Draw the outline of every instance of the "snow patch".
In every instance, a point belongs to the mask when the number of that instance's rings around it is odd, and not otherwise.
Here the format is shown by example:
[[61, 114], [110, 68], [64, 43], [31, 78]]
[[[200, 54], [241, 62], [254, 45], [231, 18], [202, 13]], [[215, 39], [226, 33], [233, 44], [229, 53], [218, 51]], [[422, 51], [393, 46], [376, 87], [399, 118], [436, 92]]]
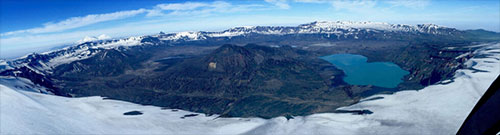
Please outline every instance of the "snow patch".
[[99, 43], [93, 46], [90, 47], [96, 49], [98, 49], [96, 48], [111, 49], [116, 48], [122, 46], [133, 46], [140, 45], [143, 38], [142, 36], [137, 36], [139, 37], [131, 37], [123, 39], [120, 39], [116, 41], [108, 42]]
[[202, 32], [178, 32], [180, 33], [175, 33], [170, 35], [170, 36], [160, 38], [160, 40], [175, 40], [173, 41], [181, 39], [194, 40], [202, 40], [207, 38], [202, 34], [200, 33]]

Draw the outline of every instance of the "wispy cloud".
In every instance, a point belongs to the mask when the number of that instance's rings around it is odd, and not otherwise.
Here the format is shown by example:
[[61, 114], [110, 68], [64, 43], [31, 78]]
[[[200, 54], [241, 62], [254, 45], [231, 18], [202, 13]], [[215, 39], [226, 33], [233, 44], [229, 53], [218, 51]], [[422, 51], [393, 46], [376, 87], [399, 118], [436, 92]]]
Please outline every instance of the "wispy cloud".
[[337, 11], [347, 11], [353, 13], [365, 13], [376, 12], [380, 12], [380, 9], [375, 8], [379, 1], [373, 0], [295, 0], [294, 2], [302, 3], [306, 3], [325, 4], [329, 4]]
[[430, 0], [386, 0], [388, 1], [383, 1], [385, 2], [392, 5], [393, 6], [400, 6], [408, 8], [419, 9], [427, 7], [430, 3]]
[[[44, 23], [41, 27], [5, 32], [0, 34], [0, 58], [18, 53], [32, 52], [41, 48], [47, 48], [64, 44], [71, 44], [80, 39], [86, 36], [96, 36], [102, 34], [107, 34], [113, 37], [122, 37], [126, 36], [150, 34], [161, 31], [165, 31], [194, 30], [188, 27], [201, 28], [195, 26], [203, 26], [204, 23], [196, 20], [213, 17], [227, 13], [232, 13], [227, 15], [233, 15], [238, 12], [247, 12], [259, 10], [266, 10], [273, 9], [269, 5], [255, 4], [235, 4], [223, 1], [213, 1], [211, 2], [191, 2], [175, 3], [159, 4], [149, 8], [145, 8], [100, 14], [92, 14], [84, 16], [74, 17], [68, 18], [61, 21]], [[103, 22], [109, 22], [113, 25], [98, 29], [86, 29], [85, 27], [93, 26]], [[113, 21], [132, 17], [145, 17], [131, 21], [113, 23]], [[183, 25], [187, 21], [192, 21], [197, 25]], [[215, 22], [210, 28], [217, 26], [224, 22]], [[174, 25], [167, 22], [179, 22]], [[78, 28], [84, 29], [74, 30]]]
[[74, 17], [58, 22], [55, 23], [51, 22], [43, 24], [43, 27], [32, 28], [30, 29], [20, 30], [3, 33], [2, 32], [1, 36], [6, 36], [18, 34], [37, 34], [44, 33], [57, 32], [72, 29], [102, 22], [121, 19], [130, 17], [143, 13], [144, 13], [148, 10], [142, 9], [138, 9], [136, 10], [122, 11], [110, 13], [102, 14], [93, 14], [81, 17]]
[[322, 3], [334, 1], [332, 0], [295, 0], [295, 2], [310, 3]]
[[176, 12], [181, 11], [187, 12], [185, 11], [191, 11], [195, 10], [199, 8], [211, 6], [211, 4], [198, 2], [188, 2], [184, 3], [178, 3], [164, 4], [160, 4], [156, 5], [153, 9], [149, 10], [149, 14], [148, 12], [147, 16], [160, 16], [165, 15], [164, 11], [172, 11]]
[[332, 6], [337, 10], [340, 10], [345, 9], [352, 12], [365, 11], [363, 10], [371, 9], [376, 5], [376, 1], [370, 0], [337, 0], [335, 1], [331, 1]]
[[252, 15], [250, 16], [230, 16], [232, 17], [220, 16], [214, 17], [210, 16], [197, 18], [193, 20], [171, 21], [168, 19], [162, 19], [158, 22], [154, 22], [146, 20], [138, 22], [128, 22], [128, 23], [100, 29], [83, 30], [66, 32], [34, 35], [17, 36], [8, 38], [2, 38], [0, 41], [0, 59], [5, 58], [14, 58], [33, 52], [42, 52], [47, 51], [51, 48], [57, 46], [70, 45], [87, 36], [94, 36], [98, 38], [99, 35], [104, 34], [114, 38], [120, 37], [139, 36], [153, 34], [157, 33], [161, 31], [168, 32], [197, 31], [218, 31], [237, 26], [280, 25], [291, 23], [291, 24], [295, 25], [313, 20], [315, 18], [297, 18], [261, 15]]
[[[416, 20], [408, 17], [413, 14], [402, 14], [398, 12], [404, 11], [408, 11], [407, 9], [415, 9], [412, 11], [420, 10], [425, 8], [429, 5], [430, 1], [428, 0], [365, 0], [296, 0], [293, 2], [302, 3], [329, 4], [333, 9], [332, 13], [331, 13], [334, 18], [341, 19], [348, 18], [348, 20], [369, 21], [392, 21], [396, 20], [400, 21], [404, 20], [402, 18], [406, 18], [405, 20]], [[404, 9], [406, 10], [400, 10]]]
[[236, 12], [249, 11], [263, 9], [263, 5], [252, 4], [242, 5], [234, 5], [230, 3], [222, 1], [216, 1], [212, 2], [189, 2], [181, 3], [159, 4], [150, 9], [145, 9], [143, 8], [135, 10], [120, 11], [111, 13], [99, 14], [92, 14], [84, 16], [78, 17], [73, 17], [57, 22], [50, 22], [46, 23], [41, 27], [32, 28], [28, 29], [5, 32], [0, 34], [2, 36], [7, 36], [33, 34], [43, 34], [47, 33], [60, 32], [73, 29], [82, 27], [87, 26], [98, 23], [116, 20], [123, 19], [136, 16], [144, 13], [149, 17], [157, 16], [174, 15], [199, 15], [206, 16], [210, 15], [214, 13], [225, 13]]
[[329, 5], [335, 10], [332, 14], [339, 18], [344, 18], [348, 16], [352, 16], [351, 18], [361, 19], [365, 21], [367, 20], [371, 20], [387, 13], [391, 11], [387, 8], [385, 7], [380, 7], [380, 1], [374, 0], [295, 0], [295, 2], [302, 3], [330, 4]]
[[254, 4], [240, 5], [235, 5], [227, 2], [221, 1], [216, 1], [214, 2], [207, 3], [201, 2], [189, 2], [183, 3], [161, 4], [157, 5], [151, 10], [148, 11], [150, 12], [146, 15], [150, 17], [153, 16], [178, 15], [199, 15], [206, 16], [215, 13], [230, 13], [235, 12], [250, 11], [263, 9], [263, 5]]
[[[187, 2], [185, 3], [180, 3], [166, 4], [162, 4], [156, 5], [156, 7], [162, 10], [193, 10], [200, 7], [204, 7], [211, 6], [212, 4], [197, 2]], [[220, 2], [215, 2], [213, 3], [214, 5], [218, 3], [223, 3], [225, 4], [227, 2], [222, 2], [218, 1]]]
[[271, 4], [276, 6], [277, 7], [281, 8], [282, 9], [290, 9], [290, 7], [288, 3], [287, 4], [287, 0], [265, 0], [265, 2], [267, 2]]
[[[450, 4], [446, 2], [433, 2], [426, 0], [409, 1], [405, 0], [289, 0], [262, 0], [247, 2], [217, 1], [202, 1], [160, 4], [154, 6], [141, 9], [123, 11], [101, 14], [93, 14], [84, 16], [68, 18], [60, 21], [42, 24], [41, 27], [5, 32], [0, 34], [0, 58], [11, 55], [36, 51], [40, 52], [39, 48], [48, 48], [55, 45], [70, 44], [86, 36], [95, 36], [106, 34], [112, 37], [121, 37], [151, 34], [161, 31], [169, 32], [192, 31], [206, 30], [210, 31], [245, 25], [277, 25], [306, 23], [310, 21], [321, 20], [378, 21], [382, 22], [419, 24], [417, 23], [436, 23], [451, 26], [456, 26], [461, 23], [462, 28], [476, 28], [481, 27], [498, 31], [498, 3], [481, 4], [467, 3], [466, 7]], [[103, 27], [89, 27], [98, 25], [103, 22]], [[128, 18], [132, 21], [120, 21]]]
[[329, 3], [337, 10], [346, 10], [352, 12], [358, 12], [373, 11], [370, 9], [374, 9], [378, 4], [382, 3], [386, 3], [390, 5], [391, 6], [387, 8], [398, 7], [402, 7], [416, 9], [421, 9], [426, 7], [430, 4], [430, 0], [295, 0], [295, 2], [304, 3]]

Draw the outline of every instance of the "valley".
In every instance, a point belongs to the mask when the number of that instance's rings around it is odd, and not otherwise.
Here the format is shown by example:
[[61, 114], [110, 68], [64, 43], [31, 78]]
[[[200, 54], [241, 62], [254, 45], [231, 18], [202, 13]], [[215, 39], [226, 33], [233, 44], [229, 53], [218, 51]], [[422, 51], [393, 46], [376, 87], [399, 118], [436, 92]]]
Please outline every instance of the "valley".
[[500, 135], [500, 32], [500, 0], [465, 1], [419, 0], [118, 0], [0, 0], [0, 135], [23, 134], [134, 135], [150, 134], [171, 135], [397, 135]]
[[[474, 57], [468, 60], [465, 69], [456, 70], [455, 77], [440, 84], [431, 85], [419, 90], [400, 91], [393, 94], [380, 94], [365, 98], [359, 103], [339, 108], [345, 112], [355, 112], [355, 110], [369, 110], [374, 113], [364, 115], [344, 113], [321, 113], [304, 116], [293, 116], [293, 120], [282, 117], [277, 117], [269, 119], [232, 117], [228, 118], [222, 118], [217, 115], [205, 115], [201, 113], [131, 103], [98, 96], [84, 97], [64, 97], [38, 93], [47, 90], [45, 87], [37, 86], [27, 79], [0, 76], [1, 108], [10, 108], [1, 111], [2, 118], [1, 125], [2, 133], [22, 134], [29, 133], [57, 134], [61, 133], [118, 134], [134, 133], [141, 134], [279, 134], [328, 134], [332, 133], [349, 134], [376, 134], [380, 133], [399, 134], [411, 134], [456, 133], [464, 119], [476, 103], [470, 101], [477, 101], [494, 79], [498, 77], [500, 62], [498, 58], [500, 49], [498, 43], [486, 45], [481, 49], [474, 51]], [[142, 115], [130, 115], [124, 114], [139, 111]], [[444, 98], [448, 102], [442, 102]], [[474, 72], [478, 70], [484, 72]]]
[[[388, 25], [391, 29], [344, 27], [351, 24], [335, 22], [314, 22], [294, 27], [239, 27], [220, 32], [190, 32], [152, 35], [115, 40], [108, 40], [89, 42], [59, 50], [42, 54], [32, 54], [8, 63], [0, 74], [6, 76], [15, 76], [27, 78], [35, 83], [49, 88], [48, 92], [56, 95], [72, 97], [103, 96], [107, 98], [174, 109], [180, 109], [212, 115], [217, 114], [223, 117], [252, 117], [271, 118], [281, 116], [301, 116], [326, 112], [336, 112], [339, 107], [358, 103], [362, 98], [381, 93], [392, 93], [397, 91], [422, 88], [452, 78], [456, 70], [463, 68], [463, 63], [473, 56], [472, 52], [480, 47], [469, 46], [477, 43], [470, 38], [462, 38], [468, 33], [450, 28], [423, 25], [413, 26], [382, 24], [376, 25]], [[346, 82], [346, 71], [319, 57], [337, 54], [353, 54], [365, 56], [368, 63], [390, 62], [400, 67], [400, 72], [394, 80], [371, 85], [351, 83]], [[239, 33], [238, 35], [226, 33]]]

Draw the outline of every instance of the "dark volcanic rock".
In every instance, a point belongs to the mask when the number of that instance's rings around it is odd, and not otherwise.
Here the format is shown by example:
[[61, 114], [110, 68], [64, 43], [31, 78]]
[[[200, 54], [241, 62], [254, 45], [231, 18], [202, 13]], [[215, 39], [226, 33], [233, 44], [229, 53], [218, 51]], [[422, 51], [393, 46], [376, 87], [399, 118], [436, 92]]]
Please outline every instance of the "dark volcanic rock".
[[[176, 107], [196, 111], [221, 114], [224, 116], [249, 116], [272, 117], [283, 115], [289, 113], [296, 115], [302, 115], [309, 114], [313, 112], [321, 112], [321, 109], [330, 110], [342, 105], [346, 105], [355, 101], [343, 90], [334, 90], [330, 89], [331, 80], [325, 77], [334, 75], [331, 73], [327, 73], [320, 75], [322, 65], [324, 61], [317, 60], [317, 58], [311, 58], [300, 54], [301, 52], [288, 46], [278, 48], [274, 48], [254, 45], [251, 44], [244, 47], [232, 45], [224, 45], [206, 56], [187, 60], [170, 68], [154, 77], [156, 79], [140, 82], [149, 87], [165, 90], [166, 97], [177, 97], [175, 103], [183, 106], [173, 105]], [[199, 98], [195, 100], [189, 100], [193, 98]], [[223, 103], [222, 105], [211, 103]], [[331, 93], [327, 95], [323, 94]]]
[[131, 112], [126, 112], [122, 114], [124, 115], [142, 115], [143, 113], [139, 111], [129, 111]]
[[[330, 64], [302, 50], [295, 49], [289, 46], [269, 47], [250, 44], [245, 46], [224, 45], [205, 55], [193, 57], [188, 57], [177, 61], [156, 60], [160, 65], [155, 68], [134, 68], [140, 66], [135, 63], [139, 58], [132, 53], [122, 53], [117, 51], [101, 52], [91, 59], [82, 60], [58, 67], [60, 72], [55, 73], [58, 77], [57, 83], [64, 92], [77, 96], [88, 96], [97, 95], [144, 104], [181, 109], [210, 114], [219, 114], [226, 116], [250, 117], [255, 116], [266, 118], [287, 115], [305, 115], [318, 112], [333, 112], [336, 108], [356, 102], [360, 98], [355, 94], [368, 88], [347, 86], [341, 79], [343, 75], [342, 71], [335, 68]], [[92, 65], [98, 61], [107, 61], [105, 65]], [[110, 68], [97, 70], [104, 66]], [[165, 64], [170, 66], [161, 66]]]

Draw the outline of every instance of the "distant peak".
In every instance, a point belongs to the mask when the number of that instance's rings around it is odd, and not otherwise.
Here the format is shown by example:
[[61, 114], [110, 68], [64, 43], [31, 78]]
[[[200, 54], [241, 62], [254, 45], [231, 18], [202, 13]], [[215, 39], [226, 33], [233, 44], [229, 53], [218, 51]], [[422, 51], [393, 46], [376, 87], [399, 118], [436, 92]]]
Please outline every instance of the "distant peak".
[[353, 21], [316, 21], [306, 24], [298, 25], [301, 26], [312, 26], [310, 25], [317, 26], [330, 26], [347, 25], [357, 25], [374, 24], [378, 24], [391, 25], [388, 23], [377, 22], [363, 21], [359, 22]]
[[241, 26], [241, 28], [245, 28], [250, 29], [257, 27], [255, 26]]
[[235, 27], [228, 29], [231, 30], [245, 30], [254, 29], [258, 27], [256, 26], [237, 26], [239, 27]]
[[223, 54], [238, 53], [247, 52], [249, 51], [244, 48], [244, 47], [231, 44], [225, 44], [223, 45], [214, 51], [215, 54], [219, 54], [219, 53]]
[[224, 49], [228, 48], [229, 49], [242, 48], [242, 47], [236, 45], [230, 44], [225, 44], [221, 46], [220, 49]]
[[441, 26], [434, 24], [419, 24], [416, 26], [426, 28], [440, 28], [445, 26]]

